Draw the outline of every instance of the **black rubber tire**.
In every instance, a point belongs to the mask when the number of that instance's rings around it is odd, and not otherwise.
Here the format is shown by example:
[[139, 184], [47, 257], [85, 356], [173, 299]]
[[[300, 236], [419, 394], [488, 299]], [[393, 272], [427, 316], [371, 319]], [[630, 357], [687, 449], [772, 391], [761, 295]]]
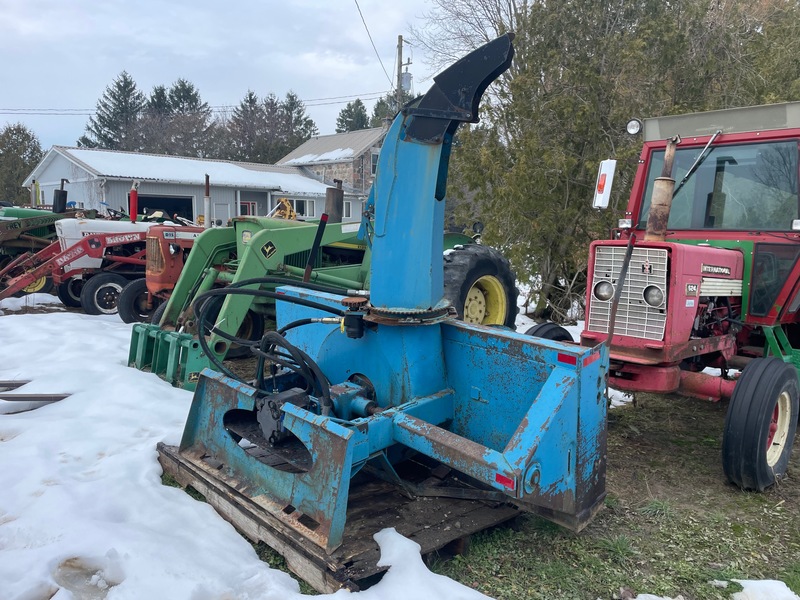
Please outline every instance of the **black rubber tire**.
[[66, 307], [73, 308], [80, 308], [81, 306], [80, 295], [86, 280], [73, 277], [63, 282], [57, 286], [56, 291], [57, 296]]
[[150, 316], [149, 322], [153, 324], [160, 324], [161, 320], [163, 316], [166, 311], [168, 300], [164, 300], [156, 307]]
[[55, 288], [52, 277], [48, 276], [44, 276], [33, 282], [26, 288], [24, 288], [12, 295], [16, 297], [23, 297], [23, 296], [35, 293], [41, 293], [52, 294]]
[[[743, 489], [762, 491], [772, 485], [786, 473], [798, 422], [798, 401], [800, 385], [795, 367], [775, 357], [752, 360], [744, 369], [734, 389], [726, 416], [723, 437], [722, 456], [725, 475], [730, 481]], [[778, 416], [772, 444], [773, 448], [769, 449], [770, 431], [776, 412]]]
[[126, 323], [149, 322], [156, 307], [147, 308], [148, 292], [145, 278], [139, 278], [131, 281], [124, 287], [119, 295], [117, 306], [118, 313], [121, 319]]
[[[263, 315], [248, 310], [244, 320], [236, 336], [240, 338], [255, 341], [259, 340], [263, 337], [265, 325]], [[253, 356], [248, 347], [232, 343], [228, 349], [224, 359], [236, 359]], [[207, 301], [214, 303], [209, 310], [209, 314], [207, 318], [211, 325], [216, 321], [225, 299], [223, 296], [216, 296]], [[199, 310], [202, 311], [205, 305], [204, 303]]]
[[[446, 252], [444, 256], [444, 296], [456, 309], [459, 319], [474, 323], [503, 326], [514, 328], [518, 309], [517, 305], [518, 291], [515, 284], [515, 275], [508, 260], [496, 249], [478, 244], [465, 244]], [[487, 309], [482, 314], [479, 301], [477, 310], [473, 311], [468, 308], [468, 300], [471, 306], [476, 306], [470, 293], [482, 290], [482, 281], [489, 281], [496, 287], [495, 291], [501, 290], [502, 298], [498, 298], [499, 314], [493, 316], [491, 310]], [[468, 315], [465, 319], [465, 309]]]
[[532, 326], [532, 327], [525, 331], [525, 335], [561, 342], [574, 342], [574, 340], [569, 332], [565, 328], [554, 323], [546, 322]]
[[129, 280], [123, 276], [114, 273], [102, 272], [93, 276], [85, 283], [81, 292], [81, 306], [88, 315], [116, 314], [119, 295]]

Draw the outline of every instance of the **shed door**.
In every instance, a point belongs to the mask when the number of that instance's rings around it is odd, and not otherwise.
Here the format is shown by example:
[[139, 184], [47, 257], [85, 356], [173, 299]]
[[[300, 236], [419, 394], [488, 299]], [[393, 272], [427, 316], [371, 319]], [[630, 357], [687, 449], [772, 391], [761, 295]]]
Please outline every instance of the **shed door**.
[[176, 214], [189, 220], [193, 220], [192, 197], [176, 196], [142, 195], [140, 194], [138, 198], [139, 213], [143, 214], [146, 208], [148, 214], [156, 210], [163, 210], [171, 217]]

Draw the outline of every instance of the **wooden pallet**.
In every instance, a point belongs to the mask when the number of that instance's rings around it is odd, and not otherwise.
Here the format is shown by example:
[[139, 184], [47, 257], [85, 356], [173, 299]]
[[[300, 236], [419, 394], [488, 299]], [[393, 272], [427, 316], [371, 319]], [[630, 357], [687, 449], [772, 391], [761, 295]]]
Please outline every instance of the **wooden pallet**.
[[342, 545], [330, 555], [296, 530], [288, 527], [269, 512], [267, 503], [247, 496], [237, 490], [245, 487], [242, 482], [199, 460], [180, 454], [177, 448], [160, 443], [158, 447], [159, 460], [164, 470], [183, 486], [191, 486], [204, 496], [211, 506], [251, 541], [265, 543], [285, 558], [288, 568], [319, 592], [328, 593], [343, 588], [355, 591], [387, 568], [376, 566], [381, 553], [372, 535], [385, 528], [393, 527], [400, 533], [419, 544], [423, 555], [439, 550], [472, 534], [511, 519], [520, 514], [517, 509], [507, 504], [459, 498], [429, 497], [410, 497], [401, 493], [394, 484], [366, 475], [353, 478], [348, 502], [347, 523]]

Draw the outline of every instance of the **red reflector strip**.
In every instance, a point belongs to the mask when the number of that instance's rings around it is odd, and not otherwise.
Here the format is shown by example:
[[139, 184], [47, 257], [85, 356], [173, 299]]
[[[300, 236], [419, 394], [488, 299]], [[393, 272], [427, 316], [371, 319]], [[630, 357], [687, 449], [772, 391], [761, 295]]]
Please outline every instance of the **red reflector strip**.
[[591, 364], [596, 361], [600, 358], [600, 354], [598, 351], [583, 359], [583, 366], [585, 367]]
[[566, 364], [573, 365], [573, 366], [577, 365], [577, 357], [573, 355], [569, 355], [564, 353], [557, 353], [557, 361]]
[[599, 193], [603, 193], [604, 191], [605, 186], [606, 182], [606, 177], [607, 177], [605, 173], [601, 174], [598, 181], [597, 192]]
[[515, 490], [515, 482], [513, 479], [503, 475], [500, 473], [496, 473], [495, 480], [496, 478], [496, 482], [511, 490]]

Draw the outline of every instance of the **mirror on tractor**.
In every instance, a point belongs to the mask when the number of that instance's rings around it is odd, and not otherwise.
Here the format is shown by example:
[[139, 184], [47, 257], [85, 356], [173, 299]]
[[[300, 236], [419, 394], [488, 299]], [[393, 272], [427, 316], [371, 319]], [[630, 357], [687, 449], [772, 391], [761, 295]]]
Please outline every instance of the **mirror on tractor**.
[[609, 159], [601, 161], [598, 172], [593, 202], [592, 207], [596, 209], [604, 209], [608, 207], [617, 161], [614, 159]]

